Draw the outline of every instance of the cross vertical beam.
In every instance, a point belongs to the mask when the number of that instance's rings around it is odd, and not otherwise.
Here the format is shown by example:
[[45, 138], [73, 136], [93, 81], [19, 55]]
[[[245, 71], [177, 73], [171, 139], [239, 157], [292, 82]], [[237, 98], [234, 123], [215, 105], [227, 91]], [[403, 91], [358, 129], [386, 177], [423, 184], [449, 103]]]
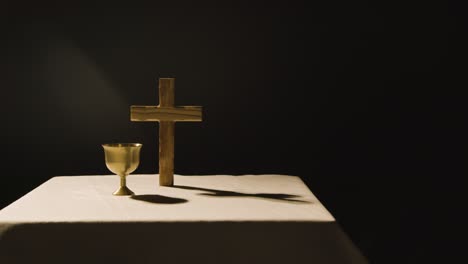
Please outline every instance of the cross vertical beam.
[[[160, 173], [159, 181], [160, 186], [173, 186], [174, 164], [174, 146], [175, 140], [174, 136], [175, 132], [175, 121], [160, 121], [159, 126], [159, 175]], [[160, 100], [159, 107], [165, 107], [169, 108], [174, 107], [175, 93], [174, 78], [159, 78], [159, 96]]]
[[150, 121], [159, 122], [159, 185], [164, 186], [173, 186], [174, 182], [174, 146], [175, 141], [174, 137], [176, 121], [202, 121], [202, 107], [198, 106], [174, 106], [175, 102], [175, 78], [159, 78], [159, 106], [131, 106], [130, 112], [131, 114], [131, 121]]

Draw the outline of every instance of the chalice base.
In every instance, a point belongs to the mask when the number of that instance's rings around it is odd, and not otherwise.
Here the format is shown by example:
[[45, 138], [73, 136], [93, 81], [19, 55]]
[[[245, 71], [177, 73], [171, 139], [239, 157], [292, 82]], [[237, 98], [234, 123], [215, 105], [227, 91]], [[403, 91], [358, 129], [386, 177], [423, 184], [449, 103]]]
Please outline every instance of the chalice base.
[[120, 196], [127, 196], [134, 195], [134, 192], [130, 190], [127, 186], [123, 186], [121, 187], [113, 193], [113, 195]]

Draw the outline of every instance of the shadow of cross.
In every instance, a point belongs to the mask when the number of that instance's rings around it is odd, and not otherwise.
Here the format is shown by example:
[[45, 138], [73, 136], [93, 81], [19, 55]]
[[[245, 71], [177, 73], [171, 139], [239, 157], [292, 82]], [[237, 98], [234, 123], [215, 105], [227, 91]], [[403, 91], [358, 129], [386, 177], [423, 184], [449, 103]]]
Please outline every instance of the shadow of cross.
[[200, 195], [208, 196], [227, 197], [248, 197], [268, 199], [284, 201], [288, 202], [301, 203], [311, 203], [313, 202], [297, 199], [301, 197], [301, 196], [289, 194], [279, 193], [245, 193], [215, 189], [204, 188], [200, 187], [190, 186], [179, 185], [175, 185], [172, 187], [181, 189], [192, 190], [204, 191], [207, 193], [201, 193]]
[[159, 78], [159, 106], [131, 106], [130, 110], [131, 116], [131, 121], [136, 121], [159, 122], [159, 185], [164, 186], [172, 186], [174, 183], [174, 139], [175, 121], [202, 121], [202, 106], [174, 106], [175, 96], [174, 78]]

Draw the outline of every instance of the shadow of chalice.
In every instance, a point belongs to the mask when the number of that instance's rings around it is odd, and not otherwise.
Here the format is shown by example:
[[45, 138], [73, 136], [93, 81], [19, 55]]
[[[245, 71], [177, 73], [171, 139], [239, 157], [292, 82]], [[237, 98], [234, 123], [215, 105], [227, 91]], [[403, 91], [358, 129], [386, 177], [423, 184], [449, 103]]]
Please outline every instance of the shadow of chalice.
[[120, 177], [120, 187], [112, 194], [119, 196], [126, 196], [135, 194], [126, 185], [126, 179], [129, 174], [136, 170], [139, 164], [140, 158], [140, 150], [143, 144], [137, 143], [113, 143], [109, 144], [101, 144], [104, 149], [105, 157], [105, 162], [108, 169], [112, 172]]

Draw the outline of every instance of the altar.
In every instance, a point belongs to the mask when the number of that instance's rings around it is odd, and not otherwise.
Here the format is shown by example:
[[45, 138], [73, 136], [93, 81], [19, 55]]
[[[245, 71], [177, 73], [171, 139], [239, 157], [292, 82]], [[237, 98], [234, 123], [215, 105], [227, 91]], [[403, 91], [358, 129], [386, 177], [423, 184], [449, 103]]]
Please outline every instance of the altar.
[[341, 263], [368, 263], [332, 216], [299, 177], [287, 175], [243, 175], [239, 176], [223, 175], [191, 176], [174, 175], [174, 187], [157, 186], [158, 175], [138, 174], [128, 176], [128, 185], [136, 194], [132, 196], [117, 196], [111, 195], [119, 181], [117, 175], [61, 176], [52, 178], [0, 211], [0, 263], [154, 263]]

